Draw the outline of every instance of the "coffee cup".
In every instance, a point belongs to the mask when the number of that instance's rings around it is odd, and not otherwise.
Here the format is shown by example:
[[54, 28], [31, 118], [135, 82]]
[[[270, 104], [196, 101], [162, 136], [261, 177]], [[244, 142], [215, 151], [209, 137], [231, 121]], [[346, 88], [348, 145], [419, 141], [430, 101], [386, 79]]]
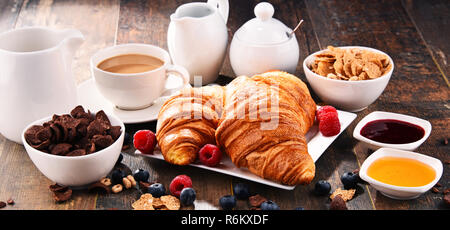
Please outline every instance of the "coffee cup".
[[[170, 53], [159, 47], [151, 45], [134, 43], [130, 44], [117, 45], [100, 50], [92, 56], [90, 62], [92, 74], [97, 88], [102, 95], [119, 109], [128, 110], [136, 110], [145, 108], [151, 106], [155, 100], [171, 91], [177, 90], [182, 88], [189, 84], [189, 73], [184, 67], [171, 64]], [[169, 74], [182, 79], [182, 84], [176, 88], [167, 88], [166, 83]]]

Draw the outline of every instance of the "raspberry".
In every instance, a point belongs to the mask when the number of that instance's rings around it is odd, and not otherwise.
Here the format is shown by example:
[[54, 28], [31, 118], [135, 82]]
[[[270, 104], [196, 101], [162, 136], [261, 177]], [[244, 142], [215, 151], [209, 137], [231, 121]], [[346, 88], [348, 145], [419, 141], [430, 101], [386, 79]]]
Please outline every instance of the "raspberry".
[[172, 195], [177, 196], [175, 197], [180, 197], [180, 194], [183, 189], [188, 187], [192, 187], [192, 181], [190, 177], [186, 175], [178, 175], [172, 180], [170, 184], [169, 189]]
[[321, 115], [321, 118], [319, 122], [319, 129], [322, 134], [327, 137], [332, 136], [339, 134], [340, 130], [340, 123], [337, 114], [331, 112]]
[[220, 162], [222, 154], [220, 150], [217, 146], [210, 144], [206, 144], [200, 149], [199, 154], [199, 158], [201, 162], [205, 165], [212, 167], [218, 165]]
[[152, 154], [156, 145], [156, 137], [154, 133], [152, 131], [148, 130], [138, 130], [134, 135], [134, 139], [133, 144], [134, 142], [134, 147], [140, 151], [144, 154]]
[[323, 106], [316, 111], [317, 122], [318, 121], [319, 123], [321, 119], [324, 114], [331, 113], [335, 113], [337, 116], [337, 110], [332, 106], [330, 106], [326, 105], [328, 106]]

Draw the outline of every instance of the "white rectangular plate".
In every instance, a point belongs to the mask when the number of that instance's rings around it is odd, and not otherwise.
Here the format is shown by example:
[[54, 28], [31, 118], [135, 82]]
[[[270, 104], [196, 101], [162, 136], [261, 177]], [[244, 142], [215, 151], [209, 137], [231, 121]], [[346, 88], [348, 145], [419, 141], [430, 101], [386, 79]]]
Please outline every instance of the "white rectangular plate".
[[[353, 113], [338, 110], [338, 114], [341, 127], [340, 133], [338, 135], [330, 137], [326, 137], [321, 134], [317, 122], [313, 125], [306, 135], [308, 146], [308, 151], [314, 162], [318, 159], [329, 146], [351, 123], [355, 119], [357, 115]], [[218, 166], [214, 167], [206, 166], [197, 161], [189, 165], [195, 167], [196, 167], [229, 175], [245, 179], [252, 181], [287, 190], [292, 190], [296, 187], [281, 184], [270, 180], [264, 179], [252, 173], [246, 168], [237, 168], [226, 154], [223, 154], [221, 162]], [[153, 154], [143, 154], [136, 150], [135, 154], [155, 159], [164, 160], [159, 148], [156, 148]]]

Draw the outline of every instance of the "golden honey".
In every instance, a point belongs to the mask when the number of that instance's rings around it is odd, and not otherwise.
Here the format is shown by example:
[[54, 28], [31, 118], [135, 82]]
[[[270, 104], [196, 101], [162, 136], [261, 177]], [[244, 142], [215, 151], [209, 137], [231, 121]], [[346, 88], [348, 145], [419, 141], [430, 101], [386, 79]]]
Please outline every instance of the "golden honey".
[[367, 175], [372, 178], [378, 181], [388, 184], [397, 186], [410, 187], [418, 187], [423, 186], [433, 181], [436, 177], [436, 173], [434, 169], [430, 166], [417, 160], [412, 159], [408, 158], [392, 157], [383, 157], [376, 160], [368, 167], [367, 171]]

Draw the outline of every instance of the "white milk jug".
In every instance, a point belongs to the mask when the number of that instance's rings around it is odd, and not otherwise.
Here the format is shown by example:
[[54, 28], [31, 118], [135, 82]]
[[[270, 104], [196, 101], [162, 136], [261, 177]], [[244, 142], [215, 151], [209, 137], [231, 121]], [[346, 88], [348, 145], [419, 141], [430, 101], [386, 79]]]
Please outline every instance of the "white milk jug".
[[30, 27], [7, 31], [0, 34], [0, 133], [8, 139], [21, 144], [21, 134], [24, 128], [33, 121], [54, 114], [67, 113], [77, 105], [76, 83], [72, 75], [71, 64], [75, 52], [85, 39], [79, 30], [70, 29], [64, 30], [56, 30], [40, 27]]
[[184, 4], [178, 7], [175, 12], [170, 17], [171, 21], [168, 30], [168, 46], [170, 54], [174, 64], [183, 66], [190, 72], [190, 83], [194, 85], [194, 78], [200, 76], [202, 80], [202, 86], [214, 82], [217, 78], [225, 57], [228, 38], [228, 34], [226, 25], [229, 7], [228, 0], [210, 0], [206, 3], [198, 2]]

